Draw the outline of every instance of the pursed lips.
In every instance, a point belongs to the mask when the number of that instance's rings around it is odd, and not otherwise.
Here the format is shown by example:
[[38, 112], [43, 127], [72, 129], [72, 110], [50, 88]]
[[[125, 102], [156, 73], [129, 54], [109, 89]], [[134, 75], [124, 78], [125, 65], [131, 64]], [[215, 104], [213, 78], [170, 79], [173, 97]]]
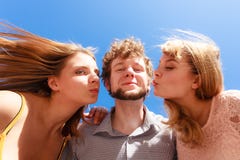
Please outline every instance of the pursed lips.
[[99, 88], [93, 88], [89, 90], [91, 93], [98, 93], [99, 92]]
[[153, 80], [152, 84], [153, 86], [157, 86], [159, 84], [157, 82]]
[[126, 82], [122, 83], [122, 85], [137, 85], [137, 83], [135, 82]]

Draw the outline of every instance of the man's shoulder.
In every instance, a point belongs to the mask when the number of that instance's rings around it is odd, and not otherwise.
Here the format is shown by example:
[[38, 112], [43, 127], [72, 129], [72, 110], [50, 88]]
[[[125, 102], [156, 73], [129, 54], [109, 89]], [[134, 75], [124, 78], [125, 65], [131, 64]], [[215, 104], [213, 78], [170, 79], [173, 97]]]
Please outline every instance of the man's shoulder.
[[157, 114], [153, 112], [148, 110], [148, 112], [147, 110], [148, 114], [153, 120], [158, 121], [166, 121], [169, 119], [160, 114]]
[[155, 127], [157, 127], [160, 132], [164, 132], [166, 134], [172, 134], [172, 130], [167, 124], [163, 123], [169, 121], [167, 120], [169, 119], [160, 114], [157, 114], [151, 111], [147, 111], [148, 116], [150, 119], [150, 120]]

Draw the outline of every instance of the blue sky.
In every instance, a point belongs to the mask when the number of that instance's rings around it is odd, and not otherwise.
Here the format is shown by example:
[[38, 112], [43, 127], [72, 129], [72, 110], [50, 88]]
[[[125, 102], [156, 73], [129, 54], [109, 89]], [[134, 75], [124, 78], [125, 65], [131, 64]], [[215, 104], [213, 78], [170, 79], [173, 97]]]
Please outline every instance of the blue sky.
[[[110, 43], [116, 38], [122, 39], [131, 36], [141, 39], [145, 45], [146, 53], [152, 60], [156, 69], [161, 52], [155, 46], [163, 42], [162, 37], [167, 34], [163, 31], [177, 28], [190, 30], [202, 33], [212, 38], [221, 49], [221, 56], [225, 80], [225, 89], [240, 89], [240, 61], [240, 0], [196, 0], [198, 1], [190, 0], [117, 0], [45, 0], [37, 1], [31, 0], [0, 0], [0, 19], [11, 23], [38, 35], [55, 40], [63, 42], [67, 42], [71, 41], [82, 44], [84, 46], [92, 46], [98, 49], [96, 56], [99, 68], [101, 68], [101, 59], [109, 47]], [[145, 102], [149, 109], [156, 113], [166, 115], [160, 98], [156, 98], [151, 91]], [[99, 99], [95, 105], [109, 107], [113, 106], [113, 101], [109, 96], [102, 84]]]

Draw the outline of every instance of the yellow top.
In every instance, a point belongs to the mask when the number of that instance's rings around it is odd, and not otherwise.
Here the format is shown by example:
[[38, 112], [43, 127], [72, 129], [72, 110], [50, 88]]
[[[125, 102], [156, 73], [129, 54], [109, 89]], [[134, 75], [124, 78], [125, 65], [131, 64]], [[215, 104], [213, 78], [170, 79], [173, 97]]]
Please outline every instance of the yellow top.
[[25, 101], [24, 97], [20, 94], [18, 95], [20, 95], [22, 100], [21, 107], [18, 113], [17, 114], [11, 121], [7, 126], [4, 131], [0, 134], [0, 160], [2, 160], [2, 153], [4, 142], [8, 133], [13, 127], [19, 119], [24, 109], [25, 105]]
[[[21, 97], [22, 101], [21, 106], [19, 111], [16, 115], [7, 126], [4, 131], [0, 134], [0, 160], [2, 160], [2, 153], [4, 142], [6, 138], [6, 137], [9, 132], [13, 127], [19, 119], [21, 116], [23, 112], [24, 108], [26, 104], [24, 96], [22, 94], [18, 93]], [[66, 137], [65, 136], [60, 152], [58, 156], [58, 160], [60, 160], [65, 146], [67, 142], [68, 141]]]

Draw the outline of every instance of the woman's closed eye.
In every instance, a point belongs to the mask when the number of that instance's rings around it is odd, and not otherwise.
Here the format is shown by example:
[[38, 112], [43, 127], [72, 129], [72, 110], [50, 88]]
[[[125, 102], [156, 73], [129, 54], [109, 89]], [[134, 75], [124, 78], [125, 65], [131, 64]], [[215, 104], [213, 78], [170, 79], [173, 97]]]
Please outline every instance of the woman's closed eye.
[[171, 70], [175, 68], [172, 66], [165, 66], [165, 68], [164, 66], [165, 70]]
[[95, 72], [98, 77], [100, 77], [100, 73], [99, 70], [96, 70]]

